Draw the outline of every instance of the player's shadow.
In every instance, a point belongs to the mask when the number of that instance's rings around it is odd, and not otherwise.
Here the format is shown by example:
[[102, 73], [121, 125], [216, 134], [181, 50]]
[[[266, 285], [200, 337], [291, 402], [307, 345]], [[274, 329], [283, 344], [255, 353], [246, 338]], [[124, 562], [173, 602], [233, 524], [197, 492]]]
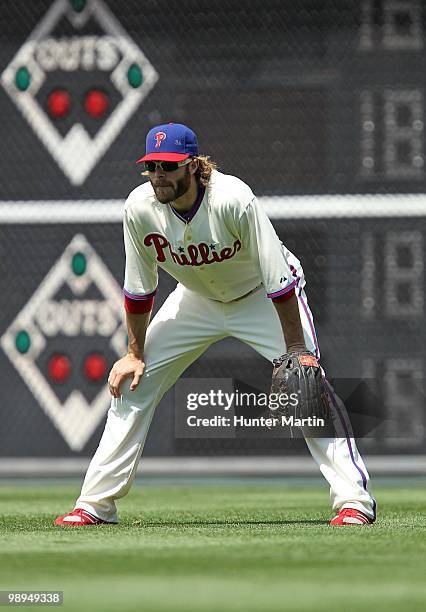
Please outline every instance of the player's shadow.
[[132, 522], [132, 526], [163, 526], [167, 527], [176, 526], [194, 526], [198, 527], [203, 526], [212, 526], [216, 525], [221, 526], [233, 526], [256, 525], [328, 525], [329, 521], [327, 520], [310, 519], [302, 520], [284, 520], [279, 519], [275, 520], [205, 520], [183, 521], [178, 520], [174, 521], [148, 521], [138, 520]]

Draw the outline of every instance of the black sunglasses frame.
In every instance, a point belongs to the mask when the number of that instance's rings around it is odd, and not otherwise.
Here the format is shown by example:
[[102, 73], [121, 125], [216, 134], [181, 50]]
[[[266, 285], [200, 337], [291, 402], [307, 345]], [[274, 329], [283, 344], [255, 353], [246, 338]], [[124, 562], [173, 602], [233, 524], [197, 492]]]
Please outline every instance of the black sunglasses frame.
[[155, 172], [158, 165], [164, 172], [174, 172], [180, 167], [187, 165], [193, 159], [189, 158], [180, 162], [170, 161], [163, 161], [155, 160], [147, 161], [143, 162], [144, 166], [144, 172]]

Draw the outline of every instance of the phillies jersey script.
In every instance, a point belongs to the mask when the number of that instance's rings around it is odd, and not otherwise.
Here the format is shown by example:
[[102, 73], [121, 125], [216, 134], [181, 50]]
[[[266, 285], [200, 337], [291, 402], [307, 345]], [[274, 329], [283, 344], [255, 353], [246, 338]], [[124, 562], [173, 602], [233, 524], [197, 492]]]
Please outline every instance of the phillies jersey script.
[[124, 292], [127, 297], [134, 300], [151, 298], [155, 294], [158, 281], [157, 267], [161, 267], [185, 287], [205, 297], [223, 302], [228, 302], [237, 299], [263, 284], [268, 298], [277, 298], [297, 288], [301, 290], [304, 284], [303, 273], [299, 260], [281, 243], [270, 221], [249, 187], [238, 178], [213, 171], [208, 186], [200, 191], [192, 209], [185, 214], [181, 214], [169, 204], [161, 204], [156, 198], [151, 183], [147, 182], [133, 190], [126, 201], [124, 217], [124, 237], [126, 253], [126, 263]]

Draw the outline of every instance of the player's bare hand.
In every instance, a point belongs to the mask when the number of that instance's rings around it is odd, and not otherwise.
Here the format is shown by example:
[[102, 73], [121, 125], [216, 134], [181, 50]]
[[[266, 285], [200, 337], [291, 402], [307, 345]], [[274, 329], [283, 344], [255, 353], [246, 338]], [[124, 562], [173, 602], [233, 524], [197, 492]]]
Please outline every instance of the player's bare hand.
[[119, 398], [121, 394], [120, 389], [121, 385], [127, 378], [132, 377], [132, 381], [130, 385], [130, 390], [134, 391], [138, 386], [144, 370], [145, 366], [143, 359], [135, 357], [134, 355], [128, 354], [115, 363], [109, 375], [108, 382], [109, 391], [114, 398]]

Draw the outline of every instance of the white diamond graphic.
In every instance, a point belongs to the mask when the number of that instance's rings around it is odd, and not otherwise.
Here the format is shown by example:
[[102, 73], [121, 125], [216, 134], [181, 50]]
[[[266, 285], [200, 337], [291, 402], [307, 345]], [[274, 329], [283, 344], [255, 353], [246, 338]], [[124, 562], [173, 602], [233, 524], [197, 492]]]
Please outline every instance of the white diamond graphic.
[[[67, 285], [77, 298], [81, 296], [90, 283], [94, 283], [105, 300], [96, 300], [95, 308], [102, 309], [102, 314], [107, 324], [102, 333], [109, 338], [109, 345], [119, 357], [126, 352], [126, 334], [122, 304], [122, 291], [107, 267], [93, 249], [83, 235], [76, 235], [30, 299], [0, 339], [0, 345], [46, 414], [51, 420], [72, 450], [78, 451], [82, 449], [105, 414], [110, 402], [110, 397], [107, 387], [101, 390], [90, 404], [79, 390], [73, 390], [63, 404], [36, 364], [36, 359], [46, 346], [47, 340], [46, 329], [42, 329], [40, 323], [42, 315], [52, 305], [58, 304], [53, 299], [58, 290]], [[15, 341], [18, 331], [25, 329], [31, 337], [31, 346], [27, 353], [23, 354], [18, 351]], [[72, 271], [72, 259], [76, 253], [83, 253], [87, 262], [87, 268], [83, 276], [77, 277]]]
[[[85, 9], [80, 13], [75, 13], [67, 0], [56, 0], [40, 23], [36, 27], [2, 74], [0, 80], [5, 89], [64, 173], [73, 185], [82, 185], [101, 157], [106, 152], [131, 116], [151, 90], [158, 79], [158, 74], [142, 51], [131, 38], [111, 12], [101, 0], [88, 0]], [[56, 61], [47, 52], [49, 48], [56, 48], [58, 55], [67, 43], [70, 50], [85, 44], [80, 60], [91, 63], [89, 50], [100, 39], [105, 48], [114, 49], [122, 56], [110, 76], [113, 84], [123, 97], [93, 139], [81, 124], [75, 124], [65, 137], [61, 135], [35, 97], [46, 78], [46, 66], [42, 67], [41, 56], [47, 64]], [[105, 33], [104, 37], [76, 36], [66, 40], [49, 36], [62, 18], [67, 18], [77, 33], [91, 17]], [[31, 81], [27, 91], [20, 91], [15, 84], [16, 73], [23, 66], [27, 67], [31, 75]], [[128, 82], [127, 73], [132, 64], [140, 67], [143, 77], [142, 85], [134, 88]], [[62, 69], [74, 70], [72, 53], [62, 53]], [[111, 69], [111, 58], [106, 53], [103, 60], [105, 69]]]

